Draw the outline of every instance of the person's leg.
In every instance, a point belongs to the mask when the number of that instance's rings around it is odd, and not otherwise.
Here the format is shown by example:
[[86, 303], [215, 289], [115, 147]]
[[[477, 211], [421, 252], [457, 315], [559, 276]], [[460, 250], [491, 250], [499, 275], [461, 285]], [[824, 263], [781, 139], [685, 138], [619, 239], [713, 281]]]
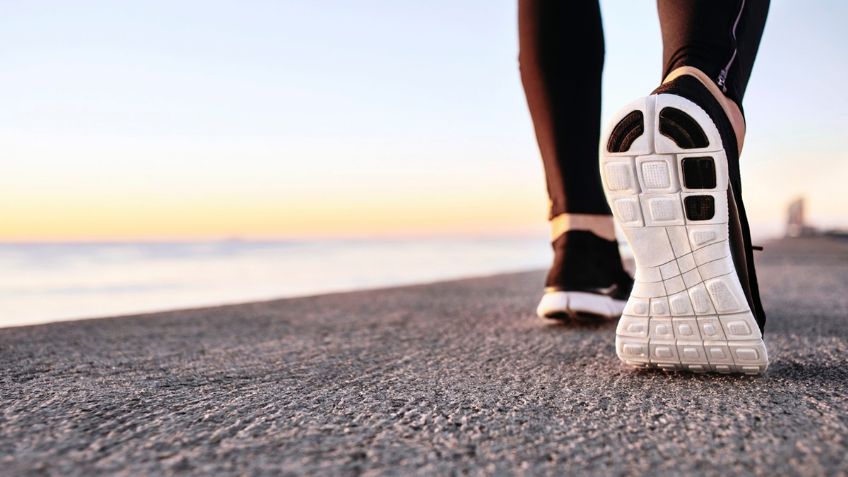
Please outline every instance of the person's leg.
[[521, 77], [543, 161], [550, 200], [550, 220], [562, 214], [606, 215], [612, 228], [610, 213], [602, 192], [596, 159], [600, 134], [601, 78], [604, 60], [604, 41], [598, 0], [581, 0], [565, 2], [558, 0], [519, 0], [519, 61]]
[[694, 0], [682, 2], [678, 0], [658, 0], [658, 12], [661, 24], [663, 43], [663, 78], [667, 77], [677, 68], [688, 66], [699, 69], [715, 82], [728, 97], [738, 104], [742, 102], [752, 70], [765, 25], [770, 0]]
[[745, 0], [658, 0], [664, 44], [664, 83], [648, 96], [633, 102], [618, 113], [607, 130], [601, 170], [607, 199], [632, 248], [636, 262], [636, 282], [616, 332], [616, 352], [628, 364], [697, 371], [763, 373], [769, 362], [762, 336], [765, 316], [759, 299], [748, 226], [742, 201], [738, 159], [745, 128], [741, 105], [765, 22], [768, 2]]
[[[519, 58], [521, 77], [543, 162], [550, 203], [549, 215], [555, 259], [546, 281], [546, 288], [551, 292], [590, 291], [607, 288], [619, 281], [629, 281], [624, 278], [611, 214], [603, 194], [597, 160], [600, 131], [601, 80], [604, 58], [604, 43], [600, 11], [597, 0], [518, 0], [520, 53]], [[551, 309], [544, 302], [540, 314], [553, 317], [566, 303], [564, 294], [560, 293]], [[615, 310], [605, 310], [603, 314], [617, 315]]]
[[770, 0], [697, 0], [684, 2], [673, 0], [658, 0], [657, 5], [661, 26], [663, 42], [663, 78], [668, 82], [684, 74], [696, 76], [711, 89], [732, 122], [738, 141], [738, 148], [741, 152], [744, 137], [744, 120], [742, 112], [742, 102], [748, 83], [764, 29]]

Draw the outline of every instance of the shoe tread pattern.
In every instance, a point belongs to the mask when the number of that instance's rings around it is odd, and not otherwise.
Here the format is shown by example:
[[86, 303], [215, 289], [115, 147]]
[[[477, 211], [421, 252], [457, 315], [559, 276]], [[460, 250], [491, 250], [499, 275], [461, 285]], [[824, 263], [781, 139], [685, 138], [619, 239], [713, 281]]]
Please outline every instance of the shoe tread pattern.
[[[623, 109], [617, 119], [633, 117], [632, 110], [639, 110], [643, 114], [648, 145], [633, 153], [605, 150], [601, 159], [601, 171], [607, 200], [633, 251], [636, 262], [636, 282], [616, 330], [616, 351], [621, 360], [632, 366], [701, 372], [760, 374], [768, 367], [768, 355], [758, 327], [743, 292], [731, 257], [728, 233], [728, 167], [717, 129], [705, 112], [693, 103], [676, 95], [662, 94], [644, 98]], [[671, 107], [688, 116], [705, 138], [680, 147], [674, 140], [664, 136], [657, 112]], [[694, 170], [699, 177], [684, 176]]]

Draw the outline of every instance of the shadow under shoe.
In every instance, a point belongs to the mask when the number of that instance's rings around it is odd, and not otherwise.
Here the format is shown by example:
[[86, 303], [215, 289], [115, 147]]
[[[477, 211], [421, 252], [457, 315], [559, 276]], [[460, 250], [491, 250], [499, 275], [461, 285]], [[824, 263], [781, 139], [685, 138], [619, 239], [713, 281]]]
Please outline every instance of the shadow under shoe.
[[633, 280], [623, 267], [617, 241], [612, 241], [601, 238], [591, 232], [579, 230], [572, 230], [564, 233], [553, 242], [554, 261], [545, 281], [545, 293], [536, 312], [542, 317], [556, 319], [575, 318], [616, 318], [620, 316], [632, 288]]

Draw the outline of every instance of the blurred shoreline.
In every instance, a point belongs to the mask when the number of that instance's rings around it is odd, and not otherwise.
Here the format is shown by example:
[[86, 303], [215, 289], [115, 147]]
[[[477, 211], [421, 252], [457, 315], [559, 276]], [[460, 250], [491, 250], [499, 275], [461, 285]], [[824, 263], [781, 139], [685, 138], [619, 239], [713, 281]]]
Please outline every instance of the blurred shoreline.
[[[27, 242], [0, 242], [0, 328], [71, 320], [99, 318], [233, 304], [398, 286], [411, 285], [513, 272], [544, 269], [550, 264], [551, 251], [546, 237], [508, 236], [476, 237], [456, 237], [304, 239], [143, 240]], [[787, 226], [787, 236], [845, 238], [845, 231], [823, 231], [804, 223], [802, 203]], [[625, 240], [619, 240], [622, 257], [632, 258]], [[754, 235], [755, 244], [767, 243], [775, 239]]]
[[491, 237], [477, 238], [266, 240], [0, 243], [0, 327], [173, 310], [183, 308], [210, 306], [420, 283], [542, 268], [548, 264], [550, 253], [546, 238]]

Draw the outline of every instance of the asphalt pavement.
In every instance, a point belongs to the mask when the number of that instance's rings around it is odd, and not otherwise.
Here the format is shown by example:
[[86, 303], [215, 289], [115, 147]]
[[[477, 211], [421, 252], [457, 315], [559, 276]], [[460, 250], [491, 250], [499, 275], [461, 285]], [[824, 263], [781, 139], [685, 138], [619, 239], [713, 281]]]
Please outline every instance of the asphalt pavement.
[[757, 259], [768, 320], [765, 337], [773, 364], [763, 377], [704, 375], [631, 370], [619, 364], [613, 347], [615, 324], [546, 323], [533, 316], [544, 274], [538, 271], [415, 286], [136, 316], [61, 323], [0, 330], [0, 475], [453, 475], [533, 474], [626, 475], [848, 475], [848, 240], [819, 238], [772, 241]]

